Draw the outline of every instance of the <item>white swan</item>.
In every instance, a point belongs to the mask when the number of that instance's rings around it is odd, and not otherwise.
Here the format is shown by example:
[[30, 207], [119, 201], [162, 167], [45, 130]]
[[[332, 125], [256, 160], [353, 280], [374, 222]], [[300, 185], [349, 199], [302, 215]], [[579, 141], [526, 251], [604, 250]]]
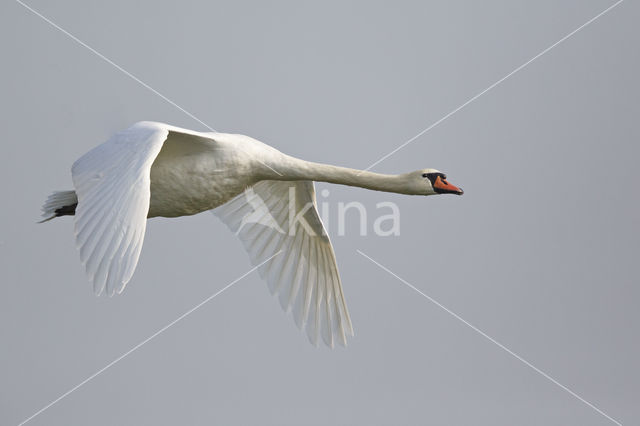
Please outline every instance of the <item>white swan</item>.
[[139, 122], [88, 152], [72, 165], [72, 175], [75, 191], [54, 192], [43, 205], [43, 222], [64, 215], [75, 215], [75, 234], [80, 256], [96, 294], [122, 292], [135, 270], [143, 242], [147, 218], [191, 215], [215, 208], [214, 213], [240, 237], [254, 265], [275, 256], [258, 269], [273, 293], [278, 293], [282, 307], [287, 310], [293, 308], [296, 324], [307, 331], [310, 341], [317, 345], [320, 335], [331, 348], [336, 340], [346, 346], [346, 335], [353, 333], [332, 246], [317, 212], [313, 181], [322, 181], [402, 194], [427, 195], [442, 193], [463, 194], [462, 190], [446, 182], [445, 175], [432, 168], [400, 175], [387, 175], [309, 162], [294, 158], [252, 138], [243, 135], [197, 132], [154, 122]]

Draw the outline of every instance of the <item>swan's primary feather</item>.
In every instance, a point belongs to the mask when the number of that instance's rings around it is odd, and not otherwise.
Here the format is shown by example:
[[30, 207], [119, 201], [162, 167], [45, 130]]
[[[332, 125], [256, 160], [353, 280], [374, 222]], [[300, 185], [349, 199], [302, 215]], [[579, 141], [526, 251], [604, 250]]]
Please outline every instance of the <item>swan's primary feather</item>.
[[[278, 295], [281, 306], [287, 311], [292, 310], [296, 325], [305, 329], [310, 341], [317, 345], [320, 338], [331, 348], [336, 341], [346, 346], [346, 334], [354, 335], [344, 296], [333, 249], [317, 211], [313, 181], [261, 181], [237, 197], [212, 211], [241, 239], [254, 265], [259, 263], [279, 252], [279, 254], [259, 268], [260, 275], [267, 281], [271, 293]], [[301, 220], [293, 220], [302, 210]]]

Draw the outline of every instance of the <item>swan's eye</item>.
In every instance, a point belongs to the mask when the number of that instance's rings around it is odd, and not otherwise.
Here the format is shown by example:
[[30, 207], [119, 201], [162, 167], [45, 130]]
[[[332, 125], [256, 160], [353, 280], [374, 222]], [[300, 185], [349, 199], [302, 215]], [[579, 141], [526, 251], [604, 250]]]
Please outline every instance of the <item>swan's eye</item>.
[[423, 173], [422, 176], [422, 177], [427, 178], [428, 176], [428, 174], [427, 173]]

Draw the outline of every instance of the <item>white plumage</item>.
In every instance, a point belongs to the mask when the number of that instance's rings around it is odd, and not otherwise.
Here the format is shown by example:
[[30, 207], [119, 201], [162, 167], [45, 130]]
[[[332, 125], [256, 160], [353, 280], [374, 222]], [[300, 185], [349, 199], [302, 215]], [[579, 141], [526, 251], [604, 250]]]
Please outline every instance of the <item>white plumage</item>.
[[258, 269], [273, 294], [278, 294], [282, 309], [292, 310], [296, 324], [305, 329], [311, 342], [317, 344], [321, 338], [330, 348], [337, 342], [346, 345], [346, 336], [353, 333], [333, 248], [317, 212], [313, 181], [322, 181], [406, 194], [427, 195], [446, 192], [462, 194], [461, 190], [447, 183], [443, 174], [431, 168], [402, 175], [385, 175], [304, 161], [288, 156], [265, 144], [247, 136], [217, 133], [201, 133], [153, 122], [140, 122], [112, 137], [77, 160], [71, 169], [75, 191], [58, 191], [49, 197], [43, 207], [43, 222], [62, 215], [75, 214], [75, 237], [80, 256], [96, 294], [122, 292], [134, 273], [143, 243], [147, 219], [155, 216], [176, 217], [212, 210], [242, 241], [254, 266], [272, 257]]

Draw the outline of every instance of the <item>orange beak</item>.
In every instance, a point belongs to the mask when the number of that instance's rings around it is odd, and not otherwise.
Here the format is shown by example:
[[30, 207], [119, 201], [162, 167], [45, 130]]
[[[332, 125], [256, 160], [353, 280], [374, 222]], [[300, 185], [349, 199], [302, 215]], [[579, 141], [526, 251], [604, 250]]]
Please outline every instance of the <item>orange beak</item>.
[[461, 188], [449, 183], [444, 179], [438, 176], [435, 181], [433, 186], [437, 193], [451, 193], [461, 195], [465, 192]]

